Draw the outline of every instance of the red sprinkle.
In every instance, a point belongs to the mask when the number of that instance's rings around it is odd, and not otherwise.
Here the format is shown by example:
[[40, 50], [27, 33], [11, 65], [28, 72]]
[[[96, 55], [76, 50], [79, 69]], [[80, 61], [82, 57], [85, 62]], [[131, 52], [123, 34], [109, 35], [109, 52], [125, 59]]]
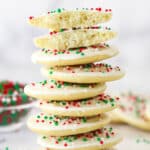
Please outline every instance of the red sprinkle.
[[67, 147], [69, 145], [66, 143], [65, 142], [64, 147]]
[[103, 9], [99, 8], [96, 8], [97, 11], [101, 11]]
[[30, 16], [29, 19], [31, 20], [35, 17], [32, 16]]

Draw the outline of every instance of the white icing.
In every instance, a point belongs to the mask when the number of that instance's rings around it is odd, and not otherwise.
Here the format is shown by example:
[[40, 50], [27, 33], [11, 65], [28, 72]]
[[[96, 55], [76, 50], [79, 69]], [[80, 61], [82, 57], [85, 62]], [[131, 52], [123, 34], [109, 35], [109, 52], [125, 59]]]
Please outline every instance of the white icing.
[[107, 145], [108, 147], [108, 145], [112, 145], [112, 146], [116, 144], [121, 141], [122, 138], [121, 137], [119, 134], [115, 134], [113, 137], [109, 138], [104, 137], [103, 135], [100, 137], [102, 141], [103, 139], [104, 143], [104, 144], [101, 145], [97, 139], [96, 137], [92, 138], [89, 140], [87, 141], [89, 142], [84, 142], [80, 139], [78, 139], [70, 143], [69, 142], [67, 147], [63, 147], [65, 146], [63, 145], [65, 142], [66, 141], [62, 142], [60, 143], [62, 144], [57, 143], [59, 144], [55, 144], [55, 138], [52, 137], [49, 141], [48, 137], [47, 139], [44, 139], [41, 137], [38, 138], [38, 144], [39, 144], [44, 147], [48, 148], [64, 150], [64, 149], [73, 150], [77, 149], [78, 148], [84, 148], [82, 149], [86, 148], [85, 149], [93, 146], [100, 147]]
[[61, 89], [57, 88], [50, 88], [51, 83], [49, 83], [45, 86], [42, 86], [42, 85], [38, 83], [34, 85], [34, 86], [30, 84], [25, 87], [24, 91], [27, 95], [35, 97], [44, 96], [56, 96], [58, 97], [59, 95], [61, 99], [61, 96], [68, 96], [74, 94], [81, 94], [86, 93], [84, 94], [95, 92], [101, 93], [99, 92], [105, 90], [106, 87], [105, 84], [95, 84], [95, 86], [93, 87], [80, 87], [80, 84], [79, 86], [75, 84], [72, 85], [74, 86], [70, 86], [59, 88]]
[[[57, 76], [65, 76], [66, 78], [70, 76], [76, 76], [74, 77], [82, 76], [80, 77], [85, 76], [90, 76], [88, 77], [92, 76], [95, 77], [93, 76], [105, 77], [106, 77], [106, 78], [110, 76], [110, 77], [123, 75], [125, 73], [122, 71], [117, 71], [113, 70], [113, 71], [105, 73], [99, 72], [76, 72], [75, 74], [71, 73], [67, 72], [69, 73], [65, 72], [57, 71], [52, 72]], [[47, 73], [48, 75], [48, 72]]]
[[91, 48], [87, 48], [87, 50], [84, 50], [84, 54], [86, 55], [82, 56], [79, 54], [71, 54], [73, 53], [67, 54], [56, 55], [50, 54], [43, 54], [45, 53], [41, 51], [35, 52], [32, 56], [32, 60], [34, 63], [43, 62], [59, 61], [64, 60], [70, 60], [81, 59], [83, 58], [96, 56], [100, 55], [104, 56], [103, 55], [111, 56], [110, 57], [118, 53], [118, 50], [117, 49], [113, 47], [107, 48], [100, 48], [102, 49], [97, 48], [93, 48], [89, 47]]
[[[63, 130], [71, 130], [75, 131], [75, 130], [83, 128], [87, 128], [91, 127], [92, 128], [93, 126], [102, 124], [105, 125], [103, 124], [108, 124], [110, 120], [108, 116], [105, 115], [94, 117], [88, 119], [87, 117], [87, 121], [86, 123], [82, 123], [82, 120], [77, 118], [72, 123], [65, 125], [62, 124], [65, 122], [65, 118], [64, 120], [60, 121], [58, 121], [59, 125], [57, 126], [56, 126], [52, 123], [53, 124], [49, 124], [50, 120], [45, 120], [45, 122], [43, 123], [40, 122], [38, 123], [35, 121], [38, 120], [35, 116], [30, 117], [28, 121], [28, 126], [29, 126], [34, 129], [40, 130], [41, 132], [44, 131], [57, 131], [59, 130], [63, 132]], [[96, 119], [97, 120], [92, 120], [92, 119]], [[80, 122], [80, 124], [77, 123]], [[61, 118], [63, 119], [63, 117]]]
[[[75, 114], [82, 112], [87, 112], [87, 113], [94, 110], [99, 112], [100, 111], [104, 112], [110, 110], [115, 109], [118, 104], [117, 99], [116, 101], [115, 97], [113, 102], [110, 101], [111, 97], [101, 98], [98, 96], [87, 100], [86, 101], [85, 103], [80, 101], [76, 101], [76, 103], [72, 102], [65, 102], [65, 104], [64, 106], [62, 102], [59, 102], [55, 103], [57, 102], [39, 101], [38, 105], [37, 103], [37, 107], [38, 107], [44, 111], [48, 113], [51, 113], [51, 110], [53, 113], [56, 112], [60, 114], [64, 114], [62, 113], [65, 112], [77, 113]], [[106, 104], [105, 101], [102, 100], [108, 100]], [[80, 107], [76, 106], [79, 105]]]

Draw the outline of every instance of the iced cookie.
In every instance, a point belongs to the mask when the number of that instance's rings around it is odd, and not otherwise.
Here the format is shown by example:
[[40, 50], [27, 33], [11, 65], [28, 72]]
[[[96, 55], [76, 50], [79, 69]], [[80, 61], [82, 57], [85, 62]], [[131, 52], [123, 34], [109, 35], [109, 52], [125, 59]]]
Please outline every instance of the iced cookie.
[[69, 101], [81, 99], [93, 97], [100, 94], [101, 93], [106, 89], [106, 87], [104, 83], [94, 84], [79, 84], [69, 83], [61, 81], [49, 80], [48, 81], [44, 80], [44, 81], [37, 83], [32, 83], [26, 86], [24, 90], [26, 94], [32, 97], [44, 100], [55, 100], [60, 101], [64, 100]]
[[110, 111], [112, 112], [108, 112], [108, 114], [111, 119], [111, 123], [118, 124], [124, 124], [124, 123], [118, 116], [114, 115], [114, 110]]
[[148, 100], [147, 103], [146, 107], [145, 114], [146, 119], [150, 122], [150, 100]]
[[120, 101], [119, 108], [113, 110], [112, 116], [115, 117], [115, 116], [121, 120], [121, 121], [133, 126], [144, 130], [149, 130], [150, 132], [150, 121], [149, 123], [145, 116], [146, 105], [147, 101], [142, 97], [135, 95], [131, 93], [125, 93], [120, 96]]
[[106, 82], [116, 80], [118, 80], [124, 76], [124, 72], [117, 66], [113, 67], [112, 66], [108, 64], [100, 63], [94, 64], [88, 64], [72, 66], [56, 67], [51, 67], [48, 69], [43, 67], [41, 71], [43, 75], [44, 76], [51, 79], [57, 80], [74, 83], [93, 83]]
[[118, 54], [118, 50], [114, 46], [110, 46], [106, 44], [100, 44], [100, 45], [89, 47], [86, 48], [86, 47], [72, 49], [66, 50], [59, 50], [61, 51], [54, 49], [56, 50], [43, 49], [34, 53], [32, 56], [32, 61], [35, 63], [41, 64], [47, 67], [59, 66], [72, 65], [85, 64], [95, 62], [106, 59], [110, 58]]
[[95, 130], [103, 127], [109, 123], [110, 122], [110, 118], [108, 116], [104, 115], [100, 115], [89, 117], [60, 117], [52, 115], [47, 115], [42, 113], [40, 114], [39, 114], [29, 118], [28, 123], [27, 123], [29, 128], [33, 131], [37, 133], [42, 135], [59, 136], [65, 136], [70, 135], [79, 134]]
[[117, 144], [118, 143], [122, 140], [121, 136], [114, 132], [112, 128], [110, 127], [111, 128], [107, 128], [99, 129], [95, 131], [82, 134], [76, 135], [66, 136], [62, 137], [46, 136], [40, 136], [38, 139], [38, 144], [39, 144], [43, 147], [48, 148], [48, 150], [85, 150], [97, 150], [110, 148]]
[[66, 11], [63, 9], [58, 9], [47, 13], [38, 17], [29, 16], [29, 24], [30, 24], [37, 27], [47, 28], [53, 30], [58, 31], [61, 29], [71, 28], [76, 27], [83, 27], [92, 26], [97, 24], [106, 22], [110, 20], [112, 16], [111, 9], [108, 9], [102, 10], [102, 8], [98, 8], [94, 9], [90, 9], [86, 10], [86, 9], [74, 11]]
[[42, 101], [42, 100], [38, 102], [38, 106], [41, 110], [47, 114], [52, 114], [60, 116], [79, 116], [77, 117], [84, 116], [93, 116], [110, 111], [114, 109], [118, 106], [118, 102], [119, 98], [117, 97], [110, 97], [109, 95], [101, 94], [100, 95], [92, 98], [75, 101], [66, 102], [62, 101]]
[[62, 50], [66, 49], [67, 50], [71, 48], [84, 47], [86, 47], [102, 43], [103, 42], [107, 41], [115, 37], [116, 35], [117, 34], [109, 29], [111, 28], [107, 28], [103, 29], [104, 28], [97, 26], [99, 27], [92, 27], [84, 29], [80, 29], [68, 30], [60, 32], [50, 32], [50, 35], [48, 35], [36, 38], [34, 41], [35, 41], [35, 45], [40, 48], [53, 49]]

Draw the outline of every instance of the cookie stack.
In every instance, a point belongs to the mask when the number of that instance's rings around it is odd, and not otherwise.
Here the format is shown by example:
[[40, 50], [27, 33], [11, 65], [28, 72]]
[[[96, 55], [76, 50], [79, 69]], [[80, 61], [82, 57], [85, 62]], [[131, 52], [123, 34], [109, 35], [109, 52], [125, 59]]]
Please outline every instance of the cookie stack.
[[25, 87], [25, 93], [30, 96], [39, 99], [38, 107], [42, 110], [42, 113], [37, 114], [29, 118], [28, 123], [28, 127], [33, 131], [39, 134], [38, 143], [46, 150], [62, 150], [69, 149], [67, 150], [101, 149], [110, 148], [119, 142], [122, 138], [116, 133], [115, 133], [112, 127], [104, 127], [110, 122], [110, 118], [104, 113], [116, 109], [118, 98], [116, 97], [112, 97], [103, 93], [106, 88], [105, 82], [116, 80], [121, 78], [124, 74], [118, 66], [112, 67], [111, 65], [104, 63], [95, 63], [97, 62], [114, 56], [118, 54], [118, 50], [113, 46], [109, 46], [105, 42], [115, 37], [117, 34], [107, 27], [95, 26], [110, 20], [112, 15], [111, 9], [107, 9], [103, 10], [99, 8], [84, 9], [68, 11], [63, 9], [59, 9], [47, 13], [47, 14], [37, 17], [30, 16], [29, 23], [34, 26], [46, 28], [51, 30], [49, 34], [35, 39], [35, 45], [43, 49], [34, 53], [32, 57], [33, 62], [41, 64], [44, 66], [41, 71], [44, 76], [49, 79], [36, 83], [31, 83]]

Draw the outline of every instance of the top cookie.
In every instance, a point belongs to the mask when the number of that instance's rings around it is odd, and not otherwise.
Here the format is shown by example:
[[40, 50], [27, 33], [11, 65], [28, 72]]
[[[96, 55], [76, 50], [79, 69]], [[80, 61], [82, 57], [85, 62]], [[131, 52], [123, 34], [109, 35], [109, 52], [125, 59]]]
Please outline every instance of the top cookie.
[[95, 25], [106, 22], [110, 20], [112, 16], [111, 9], [107, 9], [103, 10], [100, 8], [95, 8], [97, 9], [90, 8], [92, 9], [86, 9], [70, 11], [66, 11], [63, 9], [58, 9], [55, 11], [48, 12], [47, 14], [37, 17], [30, 16], [29, 19], [29, 24], [31, 24], [31, 25], [43, 28], [47, 28], [53, 30], [58, 31], [61, 29], [67, 29], [75, 27], [87, 27]]

